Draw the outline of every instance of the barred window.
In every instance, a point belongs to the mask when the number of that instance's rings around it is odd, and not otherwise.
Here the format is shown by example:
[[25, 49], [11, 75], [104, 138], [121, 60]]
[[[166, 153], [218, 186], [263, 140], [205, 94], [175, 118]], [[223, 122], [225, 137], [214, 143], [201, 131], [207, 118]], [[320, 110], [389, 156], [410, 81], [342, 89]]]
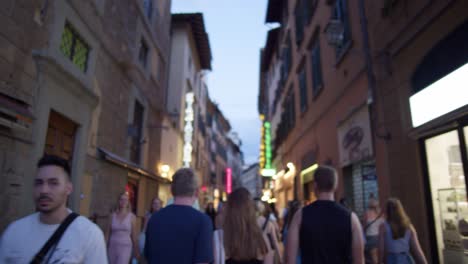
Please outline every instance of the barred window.
[[61, 52], [75, 64], [81, 71], [86, 72], [90, 48], [89, 46], [73, 27], [72, 27], [70, 23], [66, 22], [62, 35], [60, 47]]

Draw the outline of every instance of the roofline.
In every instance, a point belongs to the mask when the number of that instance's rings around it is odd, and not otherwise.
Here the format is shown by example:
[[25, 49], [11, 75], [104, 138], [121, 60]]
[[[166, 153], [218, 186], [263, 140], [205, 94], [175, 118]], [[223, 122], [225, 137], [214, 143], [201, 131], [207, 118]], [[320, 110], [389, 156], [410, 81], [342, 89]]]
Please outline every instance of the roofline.
[[202, 13], [180, 13], [176, 14], [172, 14], [171, 19], [171, 25], [174, 25], [178, 23], [187, 23], [191, 26], [194, 39], [195, 39], [197, 51], [200, 59], [201, 68], [205, 70], [212, 70], [212, 66], [211, 64], [212, 58], [212, 54], [209, 40], [208, 35], [205, 29], [204, 19]]
[[265, 23], [272, 23], [276, 22], [281, 23], [282, 13], [284, 2], [283, 0], [269, 0], [268, 3], [267, 7], [267, 11], [265, 21]]

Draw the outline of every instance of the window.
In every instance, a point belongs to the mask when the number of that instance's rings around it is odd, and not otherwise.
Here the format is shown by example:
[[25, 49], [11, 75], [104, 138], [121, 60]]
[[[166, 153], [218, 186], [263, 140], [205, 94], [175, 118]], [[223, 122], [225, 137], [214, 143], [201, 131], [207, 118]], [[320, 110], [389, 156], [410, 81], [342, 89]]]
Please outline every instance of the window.
[[70, 24], [70, 23], [66, 22], [62, 35], [60, 47], [61, 52], [75, 64], [81, 71], [86, 72], [87, 68], [88, 59], [90, 50], [90, 47]]
[[305, 67], [302, 67], [302, 68], [299, 73], [298, 77], [299, 81], [300, 99], [300, 107], [301, 113], [305, 111], [306, 111], [308, 105], [307, 104], [308, 99], [307, 94], [307, 84], [305, 71]]
[[299, 46], [303, 39], [305, 23], [303, 23], [304, 21], [303, 13], [304, 15], [303, 8], [303, 4], [304, 0], [299, 0], [296, 5], [295, 12], [295, 26], [296, 40], [296, 44]]
[[303, 9], [304, 25], [306, 25], [310, 23], [312, 17], [316, 7], [317, 7], [318, 0], [302, 0]]
[[[273, 150], [273, 156], [275, 156], [278, 149], [287, 137], [295, 125], [295, 97], [294, 92], [290, 91], [286, 97], [283, 106], [283, 111], [281, 116], [281, 120], [277, 128], [276, 133]], [[292, 90], [292, 87], [289, 88]]]
[[304, 37], [304, 30], [306, 26], [310, 23], [313, 13], [314, 10], [316, 6], [317, 0], [298, 0], [297, 3], [295, 10], [296, 34], [296, 44], [299, 45], [302, 41]]
[[333, 12], [332, 18], [341, 22], [344, 28], [343, 39], [342, 44], [337, 46], [336, 49], [336, 53], [339, 58], [339, 55], [340, 57], [347, 47], [351, 39], [351, 36], [349, 20], [349, 16], [347, 8], [347, 0], [336, 0], [335, 5]]
[[322, 71], [321, 66], [321, 60], [320, 49], [319, 40], [318, 36], [312, 45], [310, 55], [311, 53], [311, 58], [312, 80], [312, 86], [313, 94], [314, 96], [318, 94], [318, 93], [321, 89], [323, 85]]
[[281, 75], [281, 85], [284, 85], [286, 81], [287, 80], [291, 65], [291, 43], [290, 38], [288, 35], [286, 46], [282, 51], [282, 56]]
[[139, 60], [142, 65], [146, 67], [147, 63], [148, 53], [149, 51], [148, 46], [144, 40], [145, 39], [141, 39], [139, 53]]
[[296, 118], [295, 109], [295, 95], [292, 91], [292, 93], [290, 93], [287, 100], [288, 104], [287, 103], [288, 113], [288, 130], [291, 130], [295, 125], [295, 116]]
[[151, 19], [152, 15], [153, 7], [153, 0], [143, 0], [143, 6], [145, 14], [148, 18], [149, 19]]
[[140, 163], [141, 155], [141, 150], [143, 131], [144, 112], [144, 108], [142, 104], [138, 101], [136, 100], [135, 102], [133, 120], [133, 124], [132, 129], [133, 127], [132, 139], [130, 151], [130, 160], [135, 163], [138, 164]]

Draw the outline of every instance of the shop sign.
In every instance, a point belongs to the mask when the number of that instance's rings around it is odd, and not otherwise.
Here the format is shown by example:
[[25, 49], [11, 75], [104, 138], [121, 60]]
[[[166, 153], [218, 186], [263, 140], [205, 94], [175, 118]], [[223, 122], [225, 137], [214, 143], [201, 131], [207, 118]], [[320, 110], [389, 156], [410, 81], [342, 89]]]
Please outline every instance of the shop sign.
[[467, 89], [468, 64], [464, 65], [410, 97], [410, 103], [411, 115], [413, 127], [417, 127], [439, 117], [466, 105], [468, 102], [468, 87]]
[[371, 132], [369, 114], [367, 106], [364, 106], [357, 111], [350, 117], [341, 123], [338, 128], [338, 137], [340, 161], [340, 165], [343, 167], [353, 163], [361, 161], [369, 158], [373, 156], [372, 141], [372, 136]]
[[184, 168], [185, 167], [189, 167], [192, 159], [192, 152], [193, 148], [192, 143], [193, 131], [194, 111], [193, 107], [194, 99], [194, 93], [189, 91], [186, 95], [186, 103], [185, 116], [184, 121], [185, 119], [184, 134], [183, 159]]

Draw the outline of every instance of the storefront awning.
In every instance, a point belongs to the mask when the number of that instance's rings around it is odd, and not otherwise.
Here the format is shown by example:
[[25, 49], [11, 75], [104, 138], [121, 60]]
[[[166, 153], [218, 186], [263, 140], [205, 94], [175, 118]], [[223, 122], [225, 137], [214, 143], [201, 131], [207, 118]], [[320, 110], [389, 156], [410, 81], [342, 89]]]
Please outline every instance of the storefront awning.
[[167, 179], [157, 175], [147, 170], [146, 170], [140, 166], [121, 157], [109, 151], [102, 148], [98, 147], [98, 151], [100, 155], [103, 159], [108, 161], [121, 167], [129, 170], [140, 175], [141, 175], [152, 178], [162, 183], [169, 183], [171, 182]]

